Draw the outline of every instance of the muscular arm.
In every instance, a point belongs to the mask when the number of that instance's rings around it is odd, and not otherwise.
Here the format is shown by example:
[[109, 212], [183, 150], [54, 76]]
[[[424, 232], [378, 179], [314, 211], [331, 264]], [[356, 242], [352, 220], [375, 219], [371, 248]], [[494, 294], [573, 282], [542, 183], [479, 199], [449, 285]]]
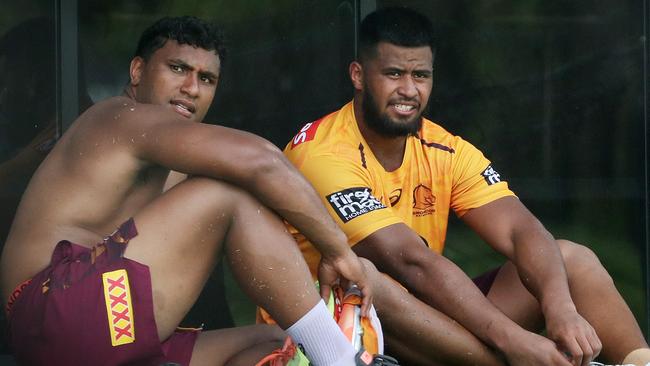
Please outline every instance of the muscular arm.
[[457, 321], [481, 340], [497, 348], [501, 346], [501, 338], [513, 337], [518, 327], [492, 305], [460, 268], [446, 258], [433, 252], [427, 248], [421, 238], [411, 229], [404, 224], [394, 224], [375, 232], [354, 246], [353, 250], [360, 256], [370, 259], [379, 270], [386, 273], [399, 282], [411, 293], [419, 299]]
[[[404, 224], [395, 224], [379, 230], [357, 244], [352, 248], [356, 253], [371, 260], [379, 269], [397, 280], [419, 299], [455, 320], [481, 340], [499, 350], [507, 357], [510, 364], [517, 365], [568, 365], [566, 359], [558, 352], [553, 343], [520, 327], [507, 317], [492, 304], [457, 266], [444, 257], [429, 250], [417, 234]], [[421, 319], [422, 324], [430, 324], [425, 319]], [[432, 327], [431, 332], [441, 331]]]
[[589, 360], [582, 360], [582, 353], [591, 354], [599, 342], [592, 327], [579, 315], [571, 298], [565, 266], [558, 246], [553, 237], [543, 226], [524, 206], [516, 197], [505, 197], [471, 210], [461, 218], [488, 243], [514, 263], [525, 287], [537, 298], [546, 321], [547, 332], [549, 337], [559, 343], [560, 348], [574, 357], [574, 362], [586, 364]]
[[516, 197], [505, 197], [469, 211], [462, 219], [489, 244], [496, 250], [512, 261], [516, 266], [523, 283], [539, 301], [545, 314], [556, 309], [560, 311], [576, 311], [570, 296], [566, 271], [560, 251], [553, 237], [543, 226], [523, 205]]
[[224, 127], [190, 122], [175, 114], [157, 106], [138, 104], [131, 108], [132, 101], [125, 99], [130, 104], [120, 111], [120, 118], [116, 120], [119, 125], [119, 138], [143, 164], [152, 163], [186, 174], [207, 176], [229, 182], [248, 191], [264, 204], [274, 210], [309, 238], [326, 260], [348, 279], [357, 283], [366, 296], [364, 303], [370, 300], [363, 267], [347, 244], [347, 239], [326, 211], [313, 188], [274, 145], [261, 137], [246, 132]]

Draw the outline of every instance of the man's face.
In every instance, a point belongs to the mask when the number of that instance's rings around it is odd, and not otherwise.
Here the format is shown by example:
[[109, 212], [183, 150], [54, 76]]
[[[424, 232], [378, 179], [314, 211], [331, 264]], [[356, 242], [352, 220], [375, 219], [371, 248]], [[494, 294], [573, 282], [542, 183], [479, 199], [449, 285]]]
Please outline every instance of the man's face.
[[131, 66], [131, 84], [135, 97], [138, 102], [154, 104], [166, 106], [182, 116], [194, 121], [202, 121], [208, 110], [214, 97], [219, 76], [220, 66], [220, 60], [215, 52], [168, 40], [163, 47], [155, 51], [147, 62], [138, 56], [133, 60]]
[[378, 133], [387, 136], [404, 136], [417, 133], [422, 123], [422, 113], [425, 111], [432, 88], [433, 55], [430, 47], [403, 47], [384, 42], [380, 42], [377, 46], [377, 54], [363, 61], [361, 87], [363, 117], [366, 125]]

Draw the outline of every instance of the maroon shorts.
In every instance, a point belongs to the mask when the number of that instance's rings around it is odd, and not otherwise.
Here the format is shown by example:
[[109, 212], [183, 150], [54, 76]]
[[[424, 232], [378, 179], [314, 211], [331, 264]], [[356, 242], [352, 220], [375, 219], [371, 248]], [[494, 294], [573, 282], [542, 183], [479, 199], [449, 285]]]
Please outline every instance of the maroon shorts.
[[496, 267], [498, 268], [493, 269], [482, 274], [474, 278], [473, 277], [473, 281], [476, 285], [482, 292], [486, 297], [501, 267]]
[[150, 274], [147, 266], [123, 257], [127, 244], [137, 233], [134, 222], [131, 218], [113, 234], [91, 249], [66, 241], [59, 242], [54, 251], [50, 265], [31, 280], [20, 292], [11, 305], [8, 315], [11, 346], [18, 364], [25, 365], [159, 365], [169, 361], [188, 366], [198, 331], [178, 332], [161, 344], [158, 338], [154, 317]]

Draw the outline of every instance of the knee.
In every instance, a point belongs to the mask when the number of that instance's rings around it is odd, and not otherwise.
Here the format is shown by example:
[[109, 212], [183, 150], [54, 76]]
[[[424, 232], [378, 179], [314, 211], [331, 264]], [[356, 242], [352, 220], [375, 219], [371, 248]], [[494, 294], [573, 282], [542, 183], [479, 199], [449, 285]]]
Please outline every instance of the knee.
[[577, 271], [605, 271], [600, 261], [595, 253], [589, 248], [583, 245], [566, 240], [560, 240], [557, 240], [568, 274], [574, 273]]

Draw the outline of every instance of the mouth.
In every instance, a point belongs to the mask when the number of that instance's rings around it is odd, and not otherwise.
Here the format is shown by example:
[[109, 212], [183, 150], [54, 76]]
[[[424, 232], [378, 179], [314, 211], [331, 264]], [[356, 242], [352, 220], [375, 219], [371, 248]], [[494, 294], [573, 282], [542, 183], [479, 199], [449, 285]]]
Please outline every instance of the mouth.
[[418, 109], [419, 109], [419, 105], [415, 103], [391, 103], [390, 106], [397, 114], [407, 116], [417, 113]]
[[175, 111], [184, 117], [188, 118], [192, 117], [196, 110], [196, 108], [194, 104], [188, 101], [175, 99], [175, 100], [170, 101], [170, 103], [174, 108]]

